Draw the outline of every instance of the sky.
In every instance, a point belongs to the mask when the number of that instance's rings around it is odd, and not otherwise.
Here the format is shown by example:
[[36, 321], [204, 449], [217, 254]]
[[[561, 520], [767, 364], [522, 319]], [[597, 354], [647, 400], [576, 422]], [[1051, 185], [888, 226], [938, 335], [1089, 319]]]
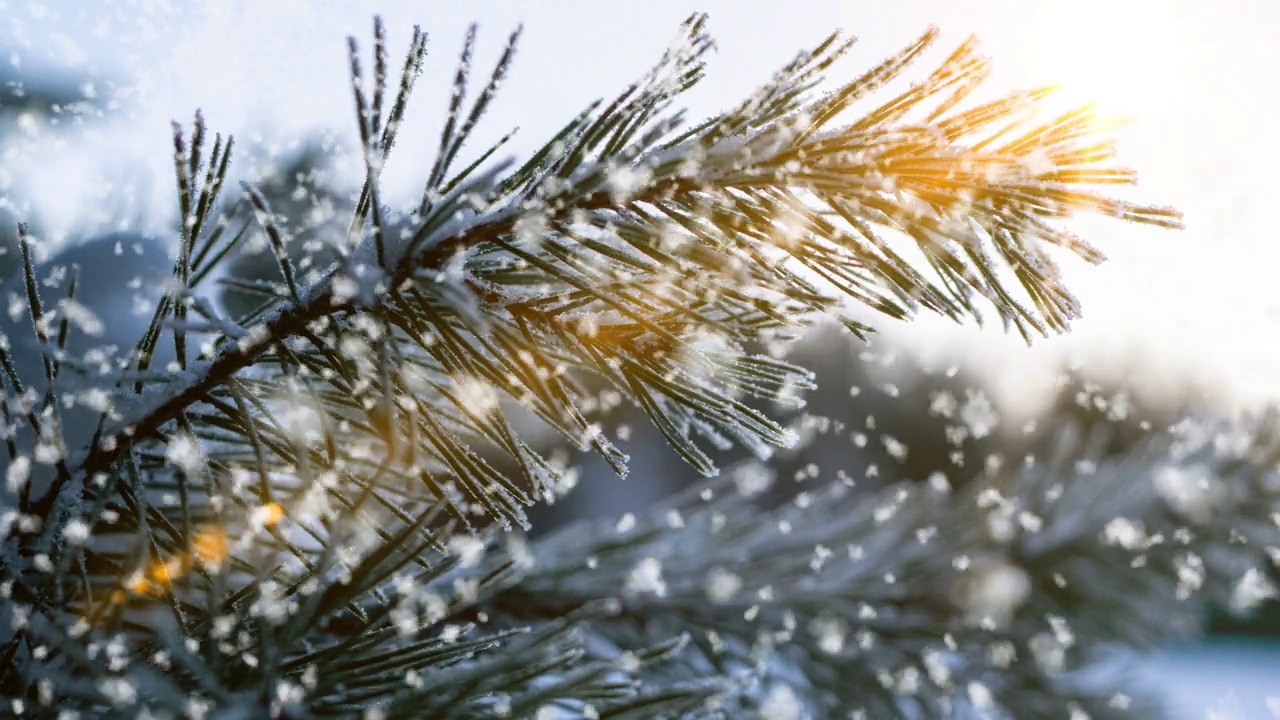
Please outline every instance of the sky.
[[[481, 21], [478, 68], [490, 68], [507, 34], [521, 22], [525, 30], [514, 71], [476, 137], [491, 141], [518, 124], [515, 153], [529, 152], [590, 100], [615, 93], [655, 61], [689, 12], [706, 10], [717, 45], [704, 82], [687, 98], [692, 117], [703, 117], [742, 98], [796, 52], [841, 27], [861, 40], [832, 78], [848, 78], [885, 58], [935, 23], [944, 33], [932, 61], [973, 33], [994, 61], [993, 91], [1063, 83], [1063, 101], [1096, 101], [1102, 110], [1133, 119], [1118, 135], [1121, 162], [1139, 169], [1141, 180], [1129, 198], [1181, 208], [1188, 228], [1177, 233], [1084, 218], [1072, 225], [1111, 257], [1101, 268], [1066, 262], [1066, 279], [1083, 302], [1085, 315], [1067, 336], [1040, 341], [1030, 348], [994, 327], [982, 329], [927, 319], [906, 325], [883, 322], [884, 335], [925, 352], [961, 351], [999, 377], [1004, 393], [1021, 397], [1051, 363], [1075, 362], [1107, 372], [1131, 372], [1133, 382], [1157, 389], [1192, 378], [1222, 403], [1253, 408], [1280, 400], [1280, 294], [1271, 289], [1280, 251], [1264, 218], [1279, 152], [1270, 140], [1280, 96], [1280, 46], [1271, 39], [1280, 23], [1280, 4], [1272, 0], [910, 0], [895, 3], [794, 0], [667, 0], [603, 2], [556, 0], [521, 2], [432, 0], [428, 2], [162, 2], [155, 0], [0, 0], [0, 46], [9, 48], [9, 64], [92, 75], [98, 92], [119, 100], [120, 110], [85, 131], [34, 144], [19, 157], [5, 156], [16, 202], [48, 218], [53, 235], [119, 217], [135, 206], [158, 227], [173, 214], [168, 123], [202, 108], [210, 126], [280, 153], [322, 128], [352, 146], [355, 130], [344, 38], [353, 33], [369, 52], [372, 15], [383, 15], [393, 51], [404, 48], [415, 22], [431, 34], [427, 68], [386, 175], [387, 197], [412, 197], [426, 173], [461, 40], [469, 21]], [[132, 189], [121, 186], [121, 175], [136, 178]]]

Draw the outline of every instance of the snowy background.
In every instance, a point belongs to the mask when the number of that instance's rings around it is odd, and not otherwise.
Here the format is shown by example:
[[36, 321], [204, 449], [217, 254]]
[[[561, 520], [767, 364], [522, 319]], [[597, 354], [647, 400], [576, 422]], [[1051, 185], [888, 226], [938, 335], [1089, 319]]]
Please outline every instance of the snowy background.
[[[887, 3], [732, 0], [617, 2], [546, 0], [535, 2], [183, 2], [86, 0], [0, 1], [0, 80], [20, 76], [54, 78], [104, 107], [104, 117], [72, 127], [50, 128], [18, 121], [21, 142], [5, 142], [0, 169], [1, 207], [17, 217], [39, 217], [45, 236], [61, 244], [110, 227], [161, 233], [173, 216], [169, 123], [202, 108], [211, 129], [234, 133], [262, 165], [294, 151], [321, 133], [348, 149], [355, 143], [344, 37], [368, 38], [372, 14], [382, 14], [397, 53], [416, 22], [431, 34], [428, 66], [386, 176], [389, 203], [415, 193], [434, 142], [451, 72], [467, 23], [481, 20], [478, 68], [489, 67], [510, 29], [525, 24], [521, 53], [476, 146], [519, 125], [514, 152], [528, 151], [591, 100], [614, 92], [649, 66], [690, 11], [708, 10], [718, 46], [705, 83], [690, 97], [692, 116], [701, 116], [740, 98], [800, 49], [841, 26], [863, 39], [844, 72], [865, 69], [936, 23], [950, 46], [975, 32], [997, 63], [992, 85], [1000, 89], [1062, 82], [1067, 100], [1096, 99], [1104, 110], [1133, 116], [1134, 122], [1119, 133], [1122, 160], [1143, 172], [1136, 199], [1175, 205], [1185, 212], [1188, 230], [1175, 234], [1099, 221], [1079, 229], [1111, 256], [1102, 268], [1068, 265], [1068, 283], [1084, 301], [1085, 315], [1072, 334], [1026, 346], [998, 332], [928, 320], [886, 328], [890, 340], [905, 347], [954, 349], [991, 374], [996, 391], [1032, 406], [1045, 397], [1037, 378], [1061, 361], [1129, 372], [1128, 380], [1156, 389], [1191, 382], [1210, 389], [1214, 403], [1225, 408], [1258, 407], [1280, 399], [1280, 295], [1271, 290], [1280, 248], [1263, 218], [1279, 154], [1269, 142], [1280, 92], [1279, 4], [1273, 0], [1073, 0], [921, 0]], [[1191, 718], [1280, 717], [1280, 646], [1220, 641], [1165, 652], [1140, 668]]]

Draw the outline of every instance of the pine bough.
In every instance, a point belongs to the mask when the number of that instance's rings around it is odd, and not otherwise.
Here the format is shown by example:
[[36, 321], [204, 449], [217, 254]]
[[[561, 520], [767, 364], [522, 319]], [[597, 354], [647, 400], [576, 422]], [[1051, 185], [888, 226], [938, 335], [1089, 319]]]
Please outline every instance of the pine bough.
[[[816, 318], [835, 317], [860, 336], [870, 330], [856, 308], [904, 319], [919, 310], [981, 319], [984, 307], [1025, 337], [1064, 330], [1078, 310], [1049, 257], [1053, 246], [1097, 263], [1100, 253], [1058, 225], [1076, 211], [1177, 227], [1176, 212], [1104, 198], [1094, 186], [1130, 182], [1088, 108], [1038, 120], [1044, 89], [966, 105], [988, 68], [971, 40], [896, 95], [884, 89], [934, 41], [934, 30], [854, 81], [819, 94], [819, 82], [852, 42], [836, 33], [786, 66], [741, 105], [690, 127], [669, 106], [702, 75], [710, 42], [699, 14], [652, 71], [609, 103], [592, 104], [520, 166], [493, 162], [505, 139], [459, 169], [463, 148], [508, 71], [518, 31], [474, 101], [467, 103], [475, 30], [468, 35], [438, 151], [417, 206], [396, 210], [381, 203], [378, 181], [425, 60], [426, 36], [416, 29], [393, 96], [384, 28], [376, 22], [372, 73], [364, 74], [353, 39], [350, 66], [366, 173], [339, 262], [326, 269], [295, 267], [289, 233], [257, 188], [224, 201], [233, 140], [175, 126], [173, 144], [180, 217], [172, 284], [135, 349], [120, 357], [66, 353], [68, 335], [93, 330], [92, 309], [75, 305], [75, 272], [56, 303], [45, 297], [58, 278], [34, 260], [36, 240], [23, 231], [21, 293], [42, 355], [43, 377], [20, 377], [6, 342], [0, 352], [7, 493], [0, 525], [0, 686], [10, 713], [26, 717], [608, 717], [737, 717], [1130, 716], [1147, 706], [1085, 676], [1110, 644], [1144, 647], [1193, 628], [1205, 598], [1250, 605], [1268, 594], [1264, 570], [1277, 542], [1272, 421], [1242, 430], [1157, 439], [1123, 464], [1099, 464], [1072, 438], [1049, 461], [951, 489], [938, 478], [869, 497], [842, 486], [774, 508], [756, 498], [766, 466], [739, 467], [649, 515], [605, 527], [572, 526], [531, 544], [509, 527], [526, 524], [523, 508], [561, 492], [568, 474], [516, 435], [516, 415], [533, 416], [624, 473], [626, 459], [589, 417], [609, 394], [634, 401], [696, 470], [717, 474], [704, 444], [744, 443], [762, 458], [793, 435], [758, 409], [759, 401], [788, 398], [812, 384], [808, 372], [751, 346], [783, 342]], [[204, 289], [244, 238], [260, 230], [276, 258], [282, 282], [235, 284], [263, 301], [242, 317], [222, 317]], [[73, 410], [98, 414], [93, 436], [68, 448], [59, 417]], [[169, 367], [152, 367], [164, 344], [173, 346]]]

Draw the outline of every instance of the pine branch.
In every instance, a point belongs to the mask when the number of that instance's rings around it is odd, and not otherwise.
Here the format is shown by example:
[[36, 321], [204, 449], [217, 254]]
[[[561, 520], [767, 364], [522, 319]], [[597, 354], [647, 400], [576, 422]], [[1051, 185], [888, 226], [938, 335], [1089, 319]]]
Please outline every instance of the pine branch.
[[951, 490], [940, 476], [927, 484], [901, 483], [869, 498], [839, 483], [776, 508], [763, 509], [756, 498], [765, 488], [768, 470], [751, 463], [729, 477], [697, 488], [638, 519], [566, 527], [530, 547], [526, 573], [475, 606], [498, 624], [538, 624], [582, 604], [610, 599], [621, 611], [590, 625], [609, 647], [627, 647], [678, 631], [691, 636], [669, 676], [687, 678], [759, 673], [790, 686], [812, 716], [948, 717], [989, 697], [987, 714], [1065, 716], [1078, 706], [1094, 717], [1135, 717], [1144, 702], [1154, 717], [1157, 705], [1139, 698], [1133, 707], [1115, 707], [1115, 693], [1133, 694], [1141, 688], [1097, 683], [1097, 671], [1117, 649], [1144, 651], [1199, 634], [1206, 605], [1247, 611], [1277, 594], [1265, 570], [1280, 563], [1277, 415], [1272, 414], [1238, 425], [1185, 422], [1121, 460], [1099, 460], [1101, 437], [1064, 432], [1050, 455], [1032, 465]]
[[[777, 323], [803, 323], [807, 311], [831, 311], [837, 302], [789, 266], [801, 265], [854, 298], [901, 318], [915, 302], [953, 316], [976, 311], [970, 296], [977, 290], [1022, 332], [1061, 329], [1075, 306], [1056, 282], [1051, 263], [1021, 235], [1027, 231], [1072, 248], [1080, 245], [1042, 222], [1073, 207], [1167, 225], [1177, 217], [1166, 210], [1128, 206], [1069, 188], [1099, 176], [1071, 171], [1080, 164], [1072, 142], [1089, 133], [1089, 118], [1072, 114], [983, 153], [994, 136], [958, 145], [996, 122], [1013, 119], [1040, 95], [1019, 95], [929, 125], [888, 124], [986, 68], [967, 43], [927, 80], [845, 128], [818, 132], [854, 100], [881, 86], [935, 37], [932, 30], [900, 55], [825, 98], [810, 102], [796, 93], [845, 50], [835, 36], [785, 69], [746, 104], [669, 143], [660, 142], [676, 123], [654, 119], [675, 95], [697, 82], [708, 43], [698, 16], [686, 25], [684, 43], [591, 123], [585, 115], [558, 142], [560, 156], [546, 153], [494, 187], [492, 180], [458, 184], [401, 233], [409, 238], [388, 258], [382, 222], [340, 269], [295, 295], [236, 342], [221, 341], [215, 355], [119, 409], [120, 416], [79, 464], [81, 478], [109, 470], [119, 458], [123, 432], [147, 439], [255, 362], [266, 349], [290, 341], [319, 319], [363, 312], [401, 317], [408, 311], [395, 290], [441, 271], [455, 256], [478, 251], [462, 272], [492, 296], [513, 298], [484, 309], [536, 342], [536, 356], [577, 349], [575, 363], [618, 378], [619, 389], [638, 398], [683, 455], [706, 473], [714, 469], [683, 428], [691, 423], [732, 424], [742, 417], [702, 413], [694, 397], [676, 398], [639, 376], [666, 375], [673, 369], [642, 356], [619, 368], [607, 366], [625, 358], [563, 337], [559, 326], [615, 316], [624, 322], [609, 328], [658, 342], [657, 355], [680, 351], [680, 334], [694, 327], [741, 341]], [[909, 267], [870, 227], [877, 223], [914, 238], [944, 284], [940, 288]], [[1000, 285], [982, 248], [986, 238], [1011, 263], [1044, 317], [1026, 311]], [[442, 159], [456, 153], [510, 61], [512, 46], [456, 138], [447, 130]], [[532, 297], [516, 295], [524, 279], [509, 277], [511, 264], [541, 270], [539, 287], [562, 288]], [[549, 388], [544, 414], [575, 415]], [[384, 152], [370, 143], [380, 128], [363, 128], [367, 155]], [[415, 42], [404, 76], [412, 77], [421, 47]], [[599, 438], [588, 438], [617, 463], [621, 458]], [[946, 103], [952, 107], [972, 85], [961, 85]], [[334, 290], [355, 283], [358, 299]], [[777, 443], [777, 428], [766, 423], [760, 429]], [[825, 216], [844, 217], [850, 229], [842, 229]], [[578, 435], [588, 432], [582, 421], [570, 420]], [[608, 283], [609, 276], [628, 277], [627, 284]], [[685, 310], [663, 320], [662, 309]]]
[[[868, 498], [840, 484], [771, 509], [758, 504], [768, 479], [761, 466], [745, 466], [635, 520], [570, 526], [529, 546], [511, 535], [502, 549], [481, 558], [482, 541], [455, 535], [448, 556], [397, 537], [378, 542], [374, 528], [395, 525], [382, 520], [333, 526], [354, 529], [331, 540], [359, 548], [337, 576], [320, 576], [293, 562], [273, 563], [218, 613], [226, 629], [191, 624], [187, 636], [223, 644], [231, 663], [218, 672], [172, 639], [138, 652], [139, 659], [162, 653], [161, 676], [141, 662], [123, 678], [144, 691], [153, 709], [194, 693], [215, 708], [260, 714], [273, 708], [306, 716], [353, 713], [373, 702], [391, 717], [489, 717], [509, 706], [518, 718], [551, 704], [578, 715], [590, 704], [602, 716], [729, 718], [773, 705], [823, 715], [950, 717], [959, 712], [1068, 714], [1078, 708], [1093, 717], [1159, 717], [1159, 706], [1118, 679], [1099, 684], [1096, 673], [1114, 647], [1143, 649], [1196, 633], [1206, 602], [1244, 608], [1267, 597], [1257, 574], [1280, 545], [1275, 467], [1280, 455], [1274, 414], [1243, 426], [1182, 424], [1176, 434], [1154, 439], [1133, 457], [1097, 463], [1098, 437], [1067, 433], [1044, 462], [951, 491], [940, 481], [902, 484]], [[264, 657], [268, 645], [285, 649], [276, 672], [243, 659]], [[79, 659], [86, 676], [105, 674], [89, 657]], [[103, 709], [101, 692], [86, 691], [81, 701]], [[1197, 468], [1194, 478], [1169, 475], [1185, 467]], [[429, 561], [419, 570], [404, 563], [415, 556]], [[289, 634], [301, 631], [313, 641], [302, 646]], [[357, 608], [341, 609], [347, 598], [362, 598]], [[273, 691], [249, 691], [270, 680]]]
[[[466, 104], [474, 32], [458, 66], [451, 109], [420, 203], [399, 214], [381, 205], [378, 181], [425, 57], [425, 35], [416, 29], [388, 112], [385, 31], [376, 21], [372, 84], [362, 76], [356, 42], [350, 42], [353, 87], [365, 172], [342, 260], [310, 280], [293, 270], [289, 235], [260, 192], [246, 190], [278, 264], [283, 285], [229, 281], [264, 297], [256, 311], [222, 319], [199, 288], [244, 237], [250, 225], [223, 239], [241, 205], [221, 198], [233, 142], [216, 135], [210, 156], [200, 115], [189, 141], [175, 124], [173, 146], [180, 215], [173, 283], [121, 371], [98, 379], [97, 430], [89, 447], [42, 464], [57, 440], [55, 382], [60, 364], [38, 293], [40, 271], [23, 242], [26, 295], [45, 373], [45, 410], [36, 411], [7, 351], [0, 351], [6, 383], [29, 426], [9, 440], [8, 486], [20, 493], [19, 512], [6, 515], [0, 562], [14, 635], [0, 650], [0, 692], [44, 706], [43, 681], [56, 678], [58, 699], [94, 713], [129, 715], [141, 705], [172, 709], [193, 693], [231, 714], [297, 705], [314, 714], [345, 714], [376, 704], [392, 716], [483, 716], [505, 701], [517, 715], [551, 704], [615, 717], [718, 716], [717, 702], [753, 697], [730, 672], [663, 674], [663, 662], [685, 667], [678, 631], [627, 645], [632, 655], [602, 657], [594, 642], [634, 620], [631, 602], [595, 604], [600, 588], [588, 576], [556, 577], [555, 606], [521, 637], [437, 625], [491, 601], [500, 621], [516, 596], [553, 575], [489, 567], [477, 578], [455, 560], [492, 528], [526, 524], [525, 507], [554, 497], [563, 470], [525, 444], [511, 427], [517, 404], [624, 474], [627, 460], [589, 416], [601, 388], [637, 403], [683, 459], [708, 476], [718, 472], [703, 444], [741, 443], [763, 458], [793, 437], [747, 400], [778, 400], [813, 384], [806, 370], [747, 349], [833, 315], [860, 336], [872, 329], [844, 310], [848, 302], [900, 319], [920, 309], [981, 320], [983, 302], [1026, 337], [1063, 330], [1078, 311], [1048, 255], [1054, 245], [1096, 262], [1101, 254], [1056, 225], [1075, 211], [1176, 227], [1177, 213], [1096, 196], [1091, 187], [1133, 180], [1115, 167], [1090, 115], [1077, 111], [1036, 126], [1030, 118], [1044, 92], [1020, 93], [980, 107], [959, 109], [987, 69], [968, 42], [924, 80], [876, 107], [860, 107], [926, 50], [936, 32], [826, 96], [812, 92], [851, 43], [836, 33], [788, 65], [739, 106], [686, 130], [672, 104], [703, 76], [706, 16], [694, 15], [654, 69], [607, 104], [594, 103], [521, 166], [490, 162], [505, 138], [460, 171], [452, 169], [515, 57], [515, 32], [479, 97]], [[400, 632], [403, 578], [416, 587], [451, 586], [418, 599], [434, 607], [428, 623]], [[807, 533], [871, 532], [869, 506], [806, 528]], [[150, 367], [165, 329], [173, 333], [177, 372], [167, 379]], [[136, 663], [85, 651], [80, 639], [117, 637]], [[1005, 686], [1060, 690], [1059, 678], [1009, 674]], [[942, 572], [899, 544], [906, 572]], [[775, 555], [797, 547], [764, 529], [738, 539], [776, 543]], [[651, 547], [630, 538], [611, 552], [653, 551], [667, 541], [653, 535]], [[688, 608], [667, 604], [696, 624], [704, 611], [687, 594]], [[830, 673], [791, 657], [819, 686]], [[928, 621], [953, 620], [950, 611], [924, 604]], [[920, 513], [943, 511], [925, 494], [916, 494]]]

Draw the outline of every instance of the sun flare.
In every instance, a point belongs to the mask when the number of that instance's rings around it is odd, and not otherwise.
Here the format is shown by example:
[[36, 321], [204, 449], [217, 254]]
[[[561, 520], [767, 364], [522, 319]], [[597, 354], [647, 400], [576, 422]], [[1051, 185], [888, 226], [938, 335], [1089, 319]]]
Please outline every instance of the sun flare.
[[1181, 74], [1176, 67], [1192, 35], [1184, 25], [1186, 13], [1178, 11], [1180, 0], [1081, 0], [1073, 3], [1036, 3], [1034, 26], [1025, 33], [1027, 46], [1021, 54], [1027, 73], [1038, 81], [1058, 85], [1062, 100], [1073, 104], [1094, 103], [1101, 114], [1128, 118], [1146, 116], [1162, 95], [1176, 91], [1176, 81]]

